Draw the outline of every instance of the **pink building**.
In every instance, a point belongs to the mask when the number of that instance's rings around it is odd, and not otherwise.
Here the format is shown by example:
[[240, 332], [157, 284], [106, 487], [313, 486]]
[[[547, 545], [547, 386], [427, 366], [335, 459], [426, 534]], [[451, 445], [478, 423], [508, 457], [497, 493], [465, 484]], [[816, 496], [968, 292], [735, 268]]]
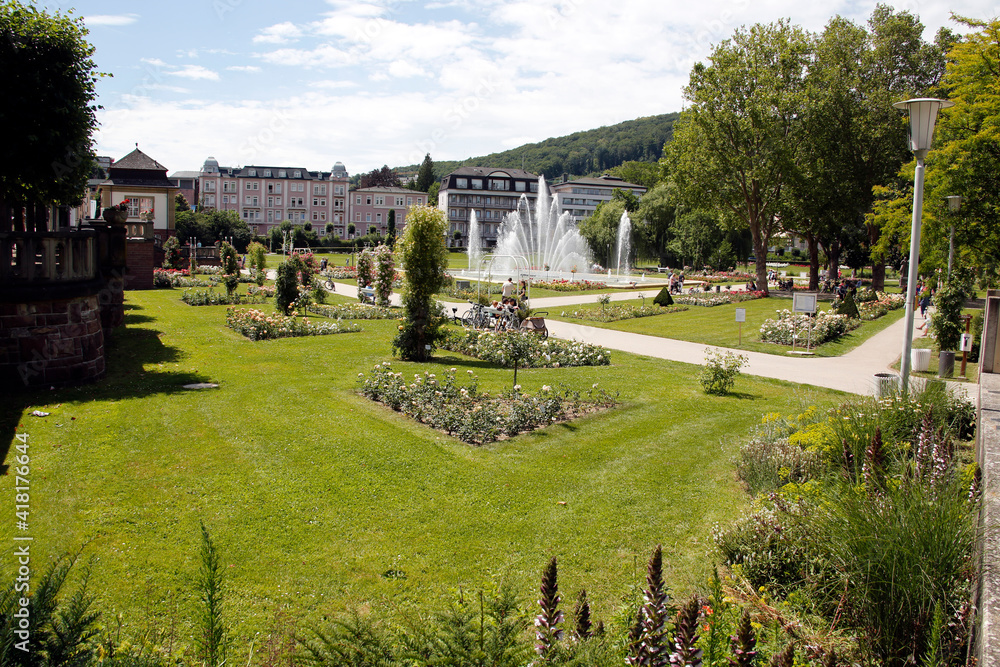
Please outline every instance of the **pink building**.
[[336, 236], [346, 236], [348, 173], [341, 161], [336, 163], [331, 172], [313, 171], [295, 167], [246, 166], [242, 168], [222, 167], [210, 156], [205, 162], [200, 173], [200, 206], [204, 209], [235, 210], [256, 234], [265, 235], [274, 226], [287, 219], [297, 225], [312, 224], [313, 229], [322, 235], [328, 223], [333, 223]]
[[390, 211], [394, 211], [395, 227], [397, 236], [401, 233], [405, 225], [406, 212], [410, 206], [427, 204], [428, 193], [396, 187], [370, 187], [355, 190], [350, 192], [350, 223], [355, 224], [355, 235], [360, 236], [366, 234], [371, 226], [375, 226], [379, 234], [384, 235], [387, 229]]

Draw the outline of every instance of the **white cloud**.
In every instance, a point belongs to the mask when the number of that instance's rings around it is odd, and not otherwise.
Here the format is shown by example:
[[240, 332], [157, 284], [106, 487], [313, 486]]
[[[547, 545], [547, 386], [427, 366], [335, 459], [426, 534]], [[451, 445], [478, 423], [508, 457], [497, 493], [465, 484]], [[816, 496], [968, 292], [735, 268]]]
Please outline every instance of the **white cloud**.
[[168, 71], [167, 74], [174, 76], [197, 80], [219, 80], [219, 76], [217, 72], [208, 69], [202, 66], [196, 65], [188, 65], [173, 71]]
[[243, 72], [252, 73], [257, 73], [262, 71], [260, 67], [251, 65], [247, 65], [243, 66], [230, 66], [226, 68], [229, 71]]
[[281, 49], [258, 55], [263, 61], [273, 64], [297, 67], [335, 67], [353, 64], [358, 60], [348, 52], [328, 44], [324, 44], [312, 50], [302, 49]]
[[309, 83], [309, 86], [313, 88], [328, 90], [335, 90], [358, 87], [360, 84], [354, 81], [338, 80], [322, 80], [320, 81], [314, 81]]
[[253, 38], [253, 43], [285, 44], [296, 41], [302, 34], [301, 29], [290, 22], [283, 22], [266, 28]]
[[398, 60], [391, 63], [388, 68], [389, 74], [394, 77], [403, 78], [418, 76], [428, 76], [427, 72], [423, 69], [411, 63], [402, 60]]
[[84, 24], [89, 27], [104, 26], [124, 26], [134, 24], [140, 16], [136, 14], [125, 14], [121, 15], [92, 15], [84, 16]]

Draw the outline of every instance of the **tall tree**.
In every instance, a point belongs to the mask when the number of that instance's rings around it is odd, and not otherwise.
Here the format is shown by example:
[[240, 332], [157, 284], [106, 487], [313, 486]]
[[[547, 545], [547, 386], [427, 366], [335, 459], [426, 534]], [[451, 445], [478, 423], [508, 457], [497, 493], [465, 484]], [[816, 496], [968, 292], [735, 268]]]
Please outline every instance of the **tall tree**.
[[[587, 241], [595, 257], [599, 259], [603, 265], [610, 267], [620, 224], [622, 215], [625, 211], [625, 207], [622, 201], [613, 200], [600, 203], [593, 214], [582, 221], [579, 227], [579, 232]], [[585, 266], [580, 269], [585, 270]]]
[[[955, 102], [955, 106], [939, 116], [935, 140], [936, 149], [928, 157], [928, 195], [925, 199], [928, 232], [927, 241], [942, 249], [947, 247], [948, 228], [954, 223], [956, 247], [974, 248], [977, 266], [988, 265], [994, 275], [1000, 262], [1000, 174], [997, 169], [1000, 159], [1000, 19], [985, 21], [956, 17], [957, 21], [973, 30], [954, 46], [948, 57], [947, 73], [943, 83], [947, 98]], [[950, 195], [962, 196], [961, 211], [956, 215], [948, 214], [943, 198]]]
[[385, 165], [380, 169], [375, 169], [368, 173], [361, 176], [360, 185], [361, 188], [374, 187], [401, 187], [401, 183], [399, 178], [395, 171]]
[[682, 198], [692, 207], [715, 210], [729, 226], [749, 228], [753, 241], [758, 285], [767, 286], [765, 257], [771, 237], [779, 229], [778, 217], [784, 187], [797, 176], [802, 154], [801, 118], [805, 104], [805, 73], [811, 52], [810, 40], [800, 28], [781, 22], [741, 29], [713, 49], [708, 65], [699, 62], [693, 69], [683, 95], [690, 105], [674, 128], [674, 139], [667, 147], [671, 174]]
[[[867, 29], [840, 17], [832, 18], [816, 41], [815, 54], [807, 77], [809, 102], [803, 118], [805, 157], [799, 179], [788, 191], [787, 207], [781, 215], [784, 228], [804, 236], [810, 245], [810, 287], [818, 287], [818, 246], [824, 245], [833, 271], [839, 263], [841, 251], [854, 258], [869, 254], [869, 248], [878, 245], [879, 227], [864, 224], [864, 216], [872, 209], [874, 186], [887, 186], [910, 156], [906, 144], [906, 122], [891, 104], [907, 97], [922, 96], [942, 77], [944, 60], [941, 48], [922, 39], [923, 26], [915, 16], [907, 12], [896, 13], [889, 7], [881, 4], [874, 9]], [[883, 289], [885, 256], [877, 250], [871, 258], [874, 288]]]
[[444, 284], [448, 260], [445, 236], [448, 225], [444, 212], [430, 206], [415, 206], [409, 209], [402, 238], [396, 243], [404, 274], [403, 301], [405, 320], [392, 344], [394, 350], [403, 360], [422, 361], [429, 359], [433, 349], [444, 334], [440, 328], [444, 321], [440, 305], [435, 302], [434, 295]]
[[424, 192], [428, 191], [430, 187], [435, 181], [433, 170], [433, 163], [428, 152], [425, 157], [420, 167], [417, 177], [415, 186], [417, 190]]
[[638, 252], [644, 256], [657, 258], [661, 267], [667, 263], [668, 245], [673, 235], [672, 230], [676, 214], [676, 197], [670, 190], [667, 183], [660, 183], [644, 195], [637, 213], [636, 239]]
[[0, 214], [10, 216], [8, 205], [39, 207], [51, 203], [74, 205], [83, 197], [94, 162], [91, 134], [97, 128], [95, 84], [100, 75], [91, 59], [95, 48], [86, 41], [87, 31], [82, 18], [58, 13], [51, 14], [32, 5], [12, 0], [0, 4], [0, 87], [5, 97], [0, 109], [0, 124], [6, 132], [0, 151]]

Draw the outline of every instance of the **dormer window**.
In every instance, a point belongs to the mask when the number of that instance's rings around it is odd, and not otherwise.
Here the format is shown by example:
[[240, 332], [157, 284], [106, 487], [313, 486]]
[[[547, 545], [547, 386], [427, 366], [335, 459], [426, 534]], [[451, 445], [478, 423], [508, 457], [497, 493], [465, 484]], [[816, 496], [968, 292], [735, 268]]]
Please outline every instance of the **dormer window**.
[[264, 177], [269, 178], [271, 177], [271, 170], [265, 170], [264, 173]]
[[250, 169], [248, 173], [249, 176], [252, 177], [256, 177], [256, 170], [254, 169]]
[[301, 178], [301, 171], [297, 170], [293, 172], [293, 177], [296, 178]]
[[278, 173], [278, 177], [281, 178], [285, 178], [286, 176], [286, 171], [284, 170], [279, 170]]

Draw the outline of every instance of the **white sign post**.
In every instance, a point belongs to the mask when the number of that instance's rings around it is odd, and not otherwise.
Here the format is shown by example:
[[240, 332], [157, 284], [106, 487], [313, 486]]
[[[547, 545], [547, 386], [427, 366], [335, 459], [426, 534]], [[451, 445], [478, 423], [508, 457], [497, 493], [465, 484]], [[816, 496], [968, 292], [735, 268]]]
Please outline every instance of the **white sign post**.
[[[811, 316], [817, 311], [818, 293], [798, 293], [793, 295], [793, 313], [805, 313]], [[811, 322], [811, 318], [807, 335], [807, 345], [806, 354], [810, 354], [812, 320]], [[793, 340], [793, 349], [794, 347], [794, 338]]]
[[746, 308], [735, 308], [735, 320], [739, 325], [739, 343], [741, 346], [741, 341], [742, 325], [746, 320]]

